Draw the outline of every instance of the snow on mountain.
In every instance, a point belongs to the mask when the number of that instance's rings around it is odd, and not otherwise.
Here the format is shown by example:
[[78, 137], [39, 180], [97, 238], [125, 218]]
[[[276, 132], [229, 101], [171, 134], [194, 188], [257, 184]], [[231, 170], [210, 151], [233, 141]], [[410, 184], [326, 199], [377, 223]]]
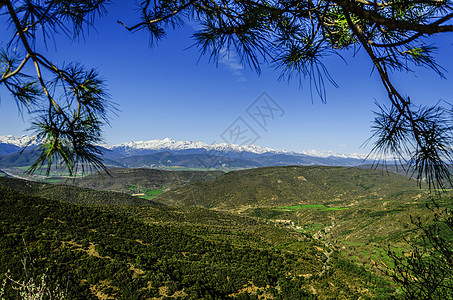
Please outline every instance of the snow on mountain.
[[[339, 158], [365, 159], [367, 155], [358, 153], [348, 154], [342, 154], [329, 151], [305, 150], [298, 152], [274, 149], [267, 147], [263, 147], [255, 145], [243, 145], [223, 143], [213, 144], [207, 144], [203, 142], [185, 141], [176, 141], [170, 138], [166, 138], [162, 140], [133, 141], [115, 145], [99, 145], [105, 148], [112, 150], [119, 149], [150, 150], [163, 151], [168, 150], [173, 151], [177, 151], [193, 149], [204, 149], [207, 151], [232, 152], [238, 152], [236, 153], [246, 152], [258, 154], [262, 154], [266, 153], [275, 154], [302, 155], [324, 158], [332, 157]], [[14, 145], [22, 148], [28, 145], [37, 145], [36, 138], [24, 135], [20, 136], [7, 135], [5, 136], [0, 136], [0, 143]]]
[[355, 153], [347, 154], [336, 153], [332, 151], [328, 151], [310, 150], [304, 150], [298, 153], [303, 154], [309, 156], [326, 158], [331, 157], [345, 158], [364, 159], [369, 158], [373, 160], [374, 156], [369, 156], [368, 158], [368, 154]]
[[36, 136], [31, 137], [26, 135], [19, 136], [7, 135], [5, 136], [0, 136], [0, 143], [15, 145], [16, 146], [22, 148], [28, 145], [37, 145], [36, 138]]
[[175, 151], [193, 149], [204, 149], [211, 152], [212, 150], [225, 152], [249, 152], [258, 154], [269, 153], [292, 153], [292, 152], [281, 150], [277, 150], [266, 147], [262, 147], [254, 145], [241, 145], [224, 143], [214, 144], [210, 145], [202, 142], [184, 141], [176, 141], [169, 138], [161, 140], [137, 141], [133, 141], [121, 144], [109, 146], [103, 146], [109, 149], [122, 148], [132, 148], [138, 150], [170, 150]]
[[253, 145], [243, 145], [223, 143], [215, 144], [207, 144], [202, 142], [184, 141], [176, 141], [170, 138], [166, 138], [162, 140], [135, 141], [114, 145], [102, 145], [106, 148], [113, 150], [119, 148], [129, 148], [137, 150], [170, 150], [175, 151], [193, 149], [206, 149], [207, 151], [234, 152], [248, 152], [258, 154], [270, 153], [273, 154], [304, 155], [325, 158], [331, 157], [344, 158], [365, 159], [368, 155], [359, 153], [345, 154], [337, 153], [330, 151], [306, 150], [299, 152], [273, 149], [268, 147], [264, 147]]

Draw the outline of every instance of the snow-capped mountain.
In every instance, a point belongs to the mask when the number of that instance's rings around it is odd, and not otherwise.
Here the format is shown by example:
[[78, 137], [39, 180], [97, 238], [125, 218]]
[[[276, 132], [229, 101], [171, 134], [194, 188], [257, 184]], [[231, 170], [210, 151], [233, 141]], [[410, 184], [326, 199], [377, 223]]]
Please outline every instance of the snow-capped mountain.
[[327, 158], [329, 157], [346, 158], [360, 159], [375, 158], [374, 156], [370, 156], [367, 154], [356, 153], [346, 154], [337, 153], [332, 151], [328, 151], [310, 150], [304, 150], [300, 152], [299, 153], [299, 154], [303, 154], [309, 156]]
[[276, 150], [271, 148], [252, 145], [243, 145], [223, 143], [215, 144], [207, 144], [202, 142], [186, 141], [176, 141], [170, 138], [166, 138], [162, 140], [135, 141], [114, 145], [101, 145], [104, 147], [111, 150], [128, 148], [138, 150], [145, 150], [168, 151], [166, 150], [177, 151], [197, 149], [208, 151], [231, 152], [248, 152], [257, 154], [270, 153], [291, 153], [293, 152], [282, 150]]
[[26, 136], [27, 135], [19, 136], [8, 135], [6, 136], [0, 136], [0, 155], [5, 155], [13, 153], [17, 153], [21, 151], [27, 145], [32, 147], [36, 145], [37, 145], [35, 138]]
[[[366, 159], [366, 154], [357, 154], [359, 153], [345, 154], [337, 153], [330, 151], [304, 150], [297, 152], [258, 146], [256, 145], [244, 145], [221, 143], [208, 144], [203, 142], [189, 141], [177, 141], [170, 138], [166, 138], [161, 140], [134, 141], [113, 145], [102, 144], [100, 146], [126, 156], [167, 151], [177, 152], [181, 151], [198, 150], [205, 152], [218, 152], [225, 153], [232, 152], [236, 153], [263, 154], [276, 154], [299, 155], [304, 155], [314, 157], [326, 158], [331, 157], [343, 158], [362, 159]], [[25, 135], [19, 136], [8, 135], [4, 136], [0, 136], [0, 144], [7, 144], [22, 148], [26, 146], [33, 146], [37, 145], [36, 137], [32, 137]]]
[[37, 145], [36, 138], [36, 136], [32, 137], [25, 135], [19, 136], [8, 135], [4, 136], [0, 136], [0, 143], [13, 145], [22, 148], [28, 145]]
[[[365, 155], [361, 154], [348, 155], [335, 153], [330, 151], [325, 152], [314, 150], [295, 152], [251, 145], [242, 145], [222, 143], [216, 144], [207, 144], [202, 142], [184, 141], [177, 141], [168, 138], [161, 140], [135, 141], [114, 145], [98, 145], [103, 152], [103, 158], [105, 163], [110, 166], [121, 167], [151, 167], [155, 168], [166, 167], [182, 167], [208, 169], [227, 168], [249, 168], [269, 166], [299, 165], [357, 166], [368, 162], [364, 161]], [[26, 136], [0, 136], [0, 167], [20, 166], [24, 163], [24, 155], [31, 155], [27, 162], [32, 161], [32, 156], [37, 154], [29, 151], [20, 155], [19, 151], [28, 144], [32, 146], [37, 145], [35, 138]]]
[[106, 148], [115, 151], [123, 150], [124, 154], [129, 155], [135, 155], [136, 151], [142, 152], [147, 150], [150, 151], [176, 151], [193, 150], [195, 149], [207, 151], [228, 152], [262, 154], [276, 154], [303, 155], [324, 158], [332, 157], [343, 158], [366, 159], [368, 155], [358, 153], [346, 154], [336, 153], [332, 151], [304, 150], [297, 152], [258, 146], [256, 145], [243, 145], [223, 143], [213, 144], [207, 144], [202, 142], [186, 141], [176, 141], [170, 138], [166, 138], [162, 140], [135, 141], [114, 145], [101, 145]]

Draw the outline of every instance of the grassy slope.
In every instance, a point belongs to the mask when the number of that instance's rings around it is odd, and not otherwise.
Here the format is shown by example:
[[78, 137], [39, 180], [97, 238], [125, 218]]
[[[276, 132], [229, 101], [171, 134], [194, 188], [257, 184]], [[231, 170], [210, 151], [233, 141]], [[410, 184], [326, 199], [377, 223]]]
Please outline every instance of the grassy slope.
[[[381, 280], [334, 254], [329, 264], [331, 269], [318, 278], [322, 270], [326, 249], [300, 234], [260, 223], [252, 219], [204, 209], [185, 209], [147, 206], [139, 207], [127, 206], [120, 210], [107, 207], [88, 207], [39, 198], [18, 193], [10, 189], [0, 188], [0, 258], [0, 278], [9, 268], [12, 278], [25, 279], [19, 260], [30, 257], [34, 262], [28, 265], [28, 274], [42, 274], [48, 268], [50, 286], [55, 286], [56, 282], [67, 288], [69, 299], [90, 299], [112, 296], [116, 299], [143, 299], [155, 297], [159, 299], [172, 295], [189, 299], [230, 298], [248, 293], [262, 294], [270, 298], [285, 299], [299, 299], [314, 295], [324, 298], [350, 299], [351, 297], [368, 296], [391, 292]], [[11, 296], [15, 293], [8, 284], [7, 295]]]

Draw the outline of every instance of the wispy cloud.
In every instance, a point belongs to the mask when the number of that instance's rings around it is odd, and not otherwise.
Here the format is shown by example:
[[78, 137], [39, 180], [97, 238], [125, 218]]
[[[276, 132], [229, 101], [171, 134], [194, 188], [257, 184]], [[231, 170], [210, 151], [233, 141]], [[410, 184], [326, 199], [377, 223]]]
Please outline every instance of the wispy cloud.
[[[248, 81], [243, 73], [244, 67], [240, 62], [239, 58], [235, 52], [226, 47], [224, 47], [220, 50], [218, 63], [226, 67], [233, 75], [237, 77], [238, 81]], [[188, 23], [195, 31], [199, 31], [204, 28], [198, 23], [193, 21]]]
[[240, 62], [240, 61], [236, 53], [231, 51], [227, 48], [223, 48], [220, 52], [219, 63], [225, 66], [232, 74], [236, 76], [239, 81], [246, 81], [246, 78], [243, 73], [244, 67]]

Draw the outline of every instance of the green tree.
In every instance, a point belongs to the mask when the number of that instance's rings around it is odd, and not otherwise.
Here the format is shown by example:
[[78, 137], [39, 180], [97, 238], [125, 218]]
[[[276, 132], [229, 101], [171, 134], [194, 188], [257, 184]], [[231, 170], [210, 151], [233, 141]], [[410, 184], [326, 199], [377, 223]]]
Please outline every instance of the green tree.
[[[101, 125], [108, 121], [107, 112], [112, 109], [103, 81], [94, 69], [87, 69], [79, 64], [72, 64], [57, 66], [37, 45], [45, 44], [56, 33], [63, 33], [73, 38], [78, 38], [85, 28], [92, 25], [93, 17], [104, 14], [106, 1], [20, 1], [0, 0], [0, 15], [7, 18], [7, 26], [12, 29], [2, 34], [4, 45], [0, 50], [0, 84], [10, 92], [18, 104], [19, 109], [35, 113], [32, 125], [41, 144], [40, 156], [32, 166], [30, 172], [46, 164], [48, 173], [52, 164], [68, 169], [71, 175], [76, 173], [78, 167], [92, 166], [98, 169], [105, 169], [100, 158], [100, 151], [94, 146], [101, 140]], [[30, 64], [34, 70], [33, 74], [25, 67]]]
[[453, 299], [453, 222], [452, 211], [449, 209], [442, 209], [436, 207], [432, 209], [435, 213], [433, 222], [422, 221], [419, 217], [411, 219], [412, 223], [419, 232], [419, 238], [411, 241], [405, 240], [410, 247], [410, 251], [401, 254], [397, 251], [389, 249], [388, 253], [394, 264], [394, 267], [385, 271], [401, 288], [405, 299]]

